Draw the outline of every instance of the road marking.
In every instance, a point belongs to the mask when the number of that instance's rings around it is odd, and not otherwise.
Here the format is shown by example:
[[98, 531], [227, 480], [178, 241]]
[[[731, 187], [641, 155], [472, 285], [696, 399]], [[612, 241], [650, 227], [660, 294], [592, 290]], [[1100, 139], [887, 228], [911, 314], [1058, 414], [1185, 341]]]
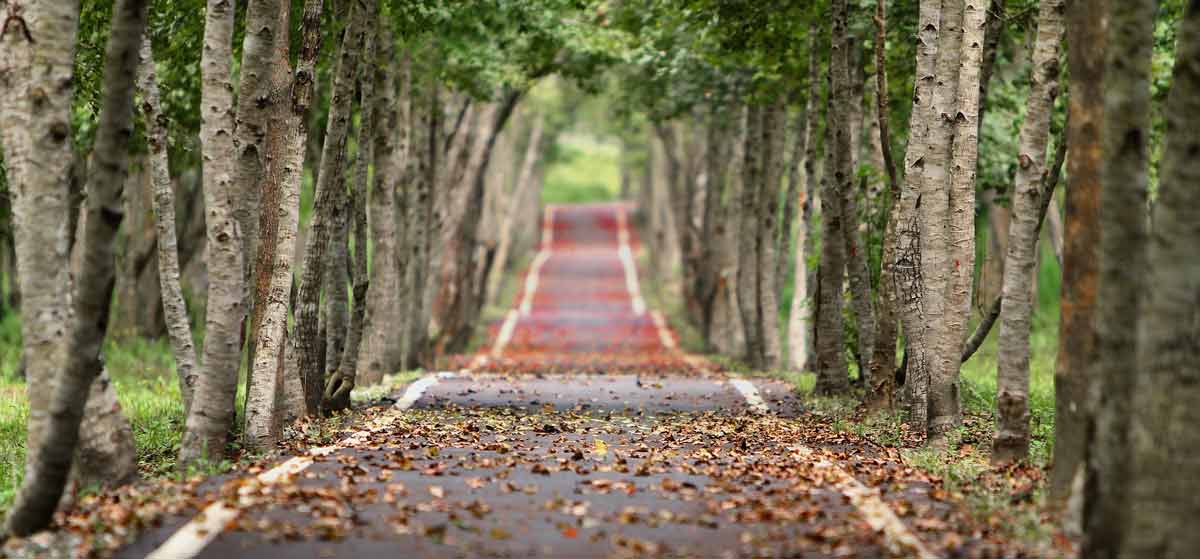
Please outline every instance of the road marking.
[[[190, 559], [196, 556], [210, 543], [225, 530], [230, 523], [237, 519], [241, 512], [224, 501], [219, 500], [212, 503], [173, 534], [159, 547], [147, 555], [147, 559]], [[256, 476], [257, 481], [262, 484], [273, 484], [285, 481], [300, 473], [314, 463], [313, 456], [325, 456], [339, 449], [364, 440], [370, 433], [369, 428], [351, 433], [332, 447], [318, 447], [310, 449], [307, 456], [295, 456], [273, 468]], [[412, 407], [428, 389], [442, 380], [457, 377], [454, 373], [442, 372], [425, 376], [409, 385], [401, 399], [394, 404], [394, 409], [405, 410]], [[386, 417], [382, 424], [390, 424], [394, 418]], [[243, 487], [239, 492], [251, 491], [251, 487]]]
[[630, 245], [630, 238], [628, 228], [627, 207], [618, 207], [616, 213], [618, 232], [618, 252], [624, 271], [626, 286], [632, 300], [633, 311], [636, 316], [640, 316], [646, 312], [646, 306], [645, 301], [641, 294], [635, 263]]
[[515, 309], [509, 311], [494, 343], [491, 353], [491, 358], [499, 358], [508, 343], [511, 339], [517, 323], [519, 319], [519, 314]]
[[[939, 556], [930, 551], [919, 538], [899, 519], [891, 508], [879, 498], [877, 490], [868, 488], [836, 464], [821, 458], [814, 465], [828, 470], [835, 476], [834, 485], [838, 490], [849, 498], [872, 529], [883, 534], [890, 551], [895, 554], [912, 556], [922, 559], [937, 559]], [[791, 449], [805, 458], [809, 458], [816, 454], [813, 450], [802, 446]]]
[[[900, 555], [912, 555], [921, 559], [936, 559], [937, 555], [933, 554], [924, 544], [895, 514], [889, 506], [879, 498], [877, 490], [868, 488], [836, 464], [824, 459], [814, 462], [815, 466], [828, 470], [834, 476], [834, 485], [838, 491], [847, 496], [872, 529], [885, 535], [887, 544], [891, 548], [891, 552]], [[750, 408], [760, 413], [767, 413], [769, 408], [752, 382], [745, 379], [730, 379], [730, 383], [743, 397]], [[816, 453], [805, 445], [790, 448], [805, 458], [810, 458]]]
[[666, 348], [672, 350], [677, 350], [677, 344], [675, 339], [668, 329], [664, 317], [660, 311], [651, 311], [650, 316], [656, 328], [661, 344]]
[[769, 407], [761, 397], [757, 389], [752, 382], [744, 379], [731, 379], [729, 382], [742, 396], [750, 408], [757, 413], [767, 413], [770, 411]]
[[539, 277], [541, 269], [552, 253], [554, 211], [556, 206], [548, 205], [543, 219], [542, 240], [542, 245], [527, 273], [522, 301], [519, 308], [521, 315], [527, 316], [531, 314], [533, 298], [539, 283]]

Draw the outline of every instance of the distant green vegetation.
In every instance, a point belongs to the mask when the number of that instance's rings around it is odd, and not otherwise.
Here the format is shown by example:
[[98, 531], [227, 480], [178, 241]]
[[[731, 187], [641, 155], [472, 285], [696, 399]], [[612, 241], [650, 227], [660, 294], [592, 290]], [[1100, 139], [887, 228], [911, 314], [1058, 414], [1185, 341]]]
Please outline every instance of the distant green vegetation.
[[619, 146], [615, 143], [587, 134], [564, 133], [559, 138], [554, 150], [556, 157], [546, 167], [542, 199], [544, 203], [579, 203], [617, 200], [619, 194]]

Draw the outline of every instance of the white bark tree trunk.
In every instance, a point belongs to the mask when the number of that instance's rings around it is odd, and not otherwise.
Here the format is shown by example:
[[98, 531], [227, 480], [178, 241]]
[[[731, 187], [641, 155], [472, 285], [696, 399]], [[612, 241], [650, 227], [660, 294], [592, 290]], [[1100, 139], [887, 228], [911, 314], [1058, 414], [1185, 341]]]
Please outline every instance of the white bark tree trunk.
[[1064, 32], [1064, 0], [1042, 0], [1039, 10], [1037, 36], [1032, 57], [1033, 69], [1025, 119], [1020, 132], [1018, 166], [1012, 201], [1013, 213], [1004, 270], [1003, 294], [998, 359], [997, 427], [993, 443], [992, 461], [999, 464], [1027, 458], [1030, 438], [1029, 385], [1030, 337], [1034, 303], [1030, 284], [1035, 281], [1034, 270], [1039, 227], [1042, 178], [1046, 171], [1046, 153], [1051, 115], [1058, 88], [1060, 46]]
[[218, 460], [224, 456], [226, 443], [234, 423], [244, 301], [241, 239], [234, 214], [234, 114], [230, 71], [235, 9], [232, 0], [208, 0], [201, 68], [202, 81], [201, 102], [201, 143], [207, 234], [208, 293], [204, 353], [204, 371], [197, 384], [180, 448], [179, 460], [183, 464], [192, 464], [206, 460]]

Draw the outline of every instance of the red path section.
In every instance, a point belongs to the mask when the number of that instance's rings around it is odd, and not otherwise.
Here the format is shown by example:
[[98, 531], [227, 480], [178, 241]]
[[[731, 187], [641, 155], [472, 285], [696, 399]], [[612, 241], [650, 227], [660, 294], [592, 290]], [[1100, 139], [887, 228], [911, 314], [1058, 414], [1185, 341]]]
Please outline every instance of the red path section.
[[549, 206], [545, 214], [540, 250], [520, 279], [521, 285], [507, 319], [489, 327], [489, 342], [472, 363], [474, 370], [506, 373], [523, 372], [551, 373], [596, 372], [610, 373], [632, 372], [643, 373], [670, 372], [674, 374], [702, 372], [699, 360], [685, 356], [674, 345], [674, 336], [641, 298], [635, 258], [639, 244], [636, 232], [630, 225], [628, 204]]

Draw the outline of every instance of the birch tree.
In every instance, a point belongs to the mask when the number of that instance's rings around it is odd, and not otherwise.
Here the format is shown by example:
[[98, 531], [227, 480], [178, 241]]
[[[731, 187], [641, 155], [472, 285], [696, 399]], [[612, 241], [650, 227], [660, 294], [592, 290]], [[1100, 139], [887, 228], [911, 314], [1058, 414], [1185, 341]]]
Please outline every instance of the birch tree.
[[234, 135], [234, 112], [230, 71], [234, 21], [234, 4], [228, 0], [208, 0], [205, 19], [204, 46], [201, 62], [201, 148], [204, 165], [203, 180], [207, 230], [208, 295], [204, 351], [204, 369], [194, 393], [179, 451], [179, 460], [183, 465], [224, 457], [226, 443], [234, 422], [240, 351], [241, 322], [244, 315], [242, 249], [239, 231], [233, 211]]
[[318, 308], [331, 236], [335, 235], [333, 218], [344, 192], [339, 193], [345, 164], [347, 132], [349, 123], [355, 72], [358, 64], [366, 28], [364, 11], [357, 2], [351, 2], [348, 8], [347, 25], [340, 42], [334, 74], [332, 92], [314, 204], [313, 216], [307, 236], [295, 312], [295, 330], [293, 338], [297, 363], [296, 373], [302, 378], [306, 413], [313, 416], [319, 413], [325, 382], [325, 362], [321, 348], [323, 342], [318, 335]]
[[185, 410], [189, 409], [199, 373], [189, 314], [180, 281], [179, 253], [176, 228], [176, 206], [174, 190], [170, 175], [168, 152], [167, 119], [162, 110], [150, 37], [144, 37], [140, 52], [139, 88], [142, 99], [141, 110], [146, 126], [151, 181], [154, 191], [156, 232], [160, 286], [165, 320], [174, 358]]
[[[54, 363], [52, 352], [60, 351], [62, 370], [50, 372], [49, 398], [44, 409], [33, 408], [31, 422], [41, 422], [41, 432], [29, 441], [26, 475], [6, 521], [6, 531], [22, 537], [47, 526], [62, 496], [80, 437], [80, 425], [93, 381], [102, 369], [101, 347], [106, 333], [114, 283], [114, 243], [121, 220], [121, 196], [128, 168], [128, 138], [132, 135], [133, 83], [146, 15], [145, 0], [121, 0], [114, 9], [112, 29], [106, 52], [102, 104], [87, 186], [86, 220], [78, 249], [84, 281], [78, 283], [74, 297], [64, 297], [61, 304], [75, 307], [54, 310], [27, 304], [35, 292], [27, 288], [25, 332], [35, 334], [34, 343], [54, 340], [39, 330], [47, 327], [61, 330], [66, 323], [70, 332], [61, 347], [36, 347], [32, 357]], [[40, 39], [32, 72], [9, 77], [8, 94], [34, 95], [28, 116], [12, 114], [26, 107], [4, 104], [4, 125], [19, 124], [39, 127], [25, 133], [32, 143], [22, 146], [8, 133], [5, 143], [18, 192], [46, 200], [29, 200], [20, 194], [14, 208], [26, 217], [37, 216], [40, 209], [63, 209], [57, 220], [17, 222], [23, 236], [37, 233], [24, 229], [43, 229], [61, 234], [66, 208], [56, 204], [67, 184], [62, 175], [45, 171], [51, 161], [70, 162], [71, 143], [69, 127], [70, 87], [78, 7], [68, 4], [32, 12], [28, 22], [22, 20], [27, 42], [35, 31]], [[39, 272], [52, 281], [59, 270], [41, 270], [29, 265], [38, 261], [23, 250], [21, 276], [25, 288], [37, 282], [27, 276]], [[52, 264], [56, 252], [42, 247], [21, 247], [51, 254], [41, 261]], [[24, 175], [37, 160], [39, 178]], [[131, 447], [115, 458], [132, 462]], [[55, 294], [51, 286], [37, 285], [48, 293]], [[35, 399], [31, 375], [31, 403]], [[50, 319], [58, 324], [37, 324]], [[21, 58], [23, 48], [14, 46]]]
[[[299, 217], [299, 196], [303, 172], [304, 154], [309, 134], [309, 112], [314, 96], [317, 60], [321, 43], [321, 19], [324, 3], [320, 0], [306, 0], [302, 17], [301, 45], [294, 73], [290, 79], [290, 93], [283, 123], [285, 138], [281, 158], [269, 160], [263, 191], [263, 207], [278, 209], [260, 214], [260, 241], [256, 258], [256, 314], [260, 316], [256, 330], [253, 369], [247, 389], [246, 426], [244, 440], [248, 448], [268, 448], [274, 441], [278, 420], [301, 414], [299, 402], [291, 401], [302, 392], [298, 373], [284, 374], [285, 343], [293, 277], [293, 266]], [[278, 205], [269, 203], [273, 199], [278, 199]]]

